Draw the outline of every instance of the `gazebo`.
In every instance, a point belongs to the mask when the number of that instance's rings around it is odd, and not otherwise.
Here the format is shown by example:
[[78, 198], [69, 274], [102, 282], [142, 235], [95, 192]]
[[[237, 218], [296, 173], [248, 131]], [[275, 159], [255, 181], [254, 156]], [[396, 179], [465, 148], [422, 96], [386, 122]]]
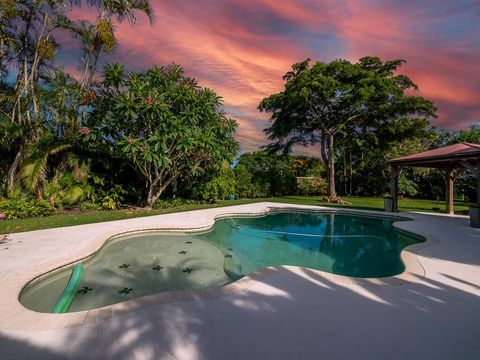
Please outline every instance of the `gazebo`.
[[393, 211], [398, 211], [398, 177], [403, 167], [413, 167], [436, 168], [441, 172], [444, 178], [446, 186], [445, 190], [446, 196], [446, 213], [453, 214], [454, 210], [453, 204], [454, 188], [454, 183], [457, 178], [469, 170], [476, 176], [477, 182], [477, 202], [480, 206], [480, 144], [465, 143], [464, 142], [414, 154], [393, 159], [389, 161], [391, 168], [391, 194], [393, 201]]

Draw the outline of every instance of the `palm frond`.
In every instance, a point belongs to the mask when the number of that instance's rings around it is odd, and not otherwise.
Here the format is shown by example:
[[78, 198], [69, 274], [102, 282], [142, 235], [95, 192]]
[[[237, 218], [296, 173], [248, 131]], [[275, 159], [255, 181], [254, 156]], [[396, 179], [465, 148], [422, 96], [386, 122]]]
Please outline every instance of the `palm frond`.
[[48, 153], [48, 155], [54, 155], [59, 153], [63, 151], [71, 148], [73, 146], [70, 144], [53, 144], [47, 149], [46, 153]]
[[89, 162], [83, 159], [81, 159], [73, 153], [67, 154], [67, 159], [66, 161], [71, 170], [73, 176], [75, 180], [81, 183], [86, 182], [90, 173], [90, 169]]
[[75, 185], [68, 188], [63, 191], [63, 197], [62, 199], [66, 204], [71, 205], [75, 203], [81, 199], [84, 194], [84, 191], [82, 187], [78, 185]]
[[27, 163], [23, 164], [20, 170], [19, 177], [23, 184], [27, 189], [31, 191], [35, 191], [40, 182], [45, 179], [46, 171], [47, 157], [42, 157], [32, 160], [28, 161]]

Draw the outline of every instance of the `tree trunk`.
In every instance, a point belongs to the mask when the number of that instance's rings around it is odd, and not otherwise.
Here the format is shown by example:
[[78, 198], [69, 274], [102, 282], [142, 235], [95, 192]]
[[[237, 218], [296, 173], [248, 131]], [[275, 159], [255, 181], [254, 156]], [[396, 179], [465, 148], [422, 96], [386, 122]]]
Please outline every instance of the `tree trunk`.
[[[180, 173], [181, 172], [176, 172], [170, 177], [166, 179], [168, 180], [162, 181], [152, 181], [154, 182], [147, 181], [149, 182], [148, 186], [147, 203], [147, 207], [152, 207], [155, 202], [161, 195], [170, 184], [177, 179]], [[161, 184], [160, 188], [157, 184]]]
[[350, 159], [349, 166], [349, 194], [347, 195], [351, 196], [353, 193], [353, 176], [352, 159], [352, 154], [350, 149], [349, 158]]
[[328, 196], [331, 198], [336, 197], [335, 180], [335, 171], [334, 148], [334, 135], [330, 134], [329, 136], [328, 134], [328, 147], [327, 158], [328, 162], [327, 166], [328, 184]]
[[82, 89], [84, 89], [86, 86], [88, 75], [88, 71], [90, 64], [90, 54], [87, 52], [85, 52], [84, 55], [85, 60], [84, 63], [84, 68], [83, 73], [81, 77], [80, 84]]
[[147, 207], [151, 208], [154, 204], [155, 202], [161, 195], [168, 185], [169, 182], [164, 184], [159, 188], [154, 185], [155, 184], [150, 183], [149, 185], [147, 197]]
[[159, 197], [154, 194], [154, 192], [153, 188], [150, 184], [149, 187], [147, 197], [147, 206], [148, 208], [152, 208], [153, 205], [158, 198]]
[[4, 82], [3, 81], [4, 73], [3, 63], [4, 53], [4, 39], [2, 38], [0, 38], [0, 83]]
[[14, 185], [16, 176], [17, 174], [21, 159], [23, 150], [23, 146], [21, 144], [20, 147], [10, 168], [8, 172], [7, 183], [7, 190], [10, 191], [12, 190]]

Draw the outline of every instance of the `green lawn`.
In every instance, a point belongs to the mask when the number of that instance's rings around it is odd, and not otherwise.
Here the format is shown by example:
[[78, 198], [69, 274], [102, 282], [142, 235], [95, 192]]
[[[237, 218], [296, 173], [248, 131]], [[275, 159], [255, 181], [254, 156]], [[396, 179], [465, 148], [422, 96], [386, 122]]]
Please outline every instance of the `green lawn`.
[[[124, 219], [193, 210], [226, 206], [230, 206], [251, 203], [266, 201], [310, 205], [317, 205], [354, 208], [372, 210], [383, 210], [383, 198], [379, 197], [342, 197], [352, 205], [327, 204], [321, 201], [322, 197], [294, 196], [286, 196], [282, 197], [239, 200], [225, 201], [221, 201], [215, 204], [193, 205], [186, 205], [168, 209], [154, 210], [144, 210], [128, 211], [124, 210], [108, 211], [92, 211], [78, 214], [60, 215], [54, 215], [47, 217], [16, 220], [0, 220], [0, 234], [27, 231], [84, 224]], [[439, 202], [427, 200], [416, 200], [407, 199], [399, 201], [399, 211], [408, 211], [435, 212], [434, 208], [439, 208], [444, 212], [445, 206], [443, 201]], [[455, 201], [455, 211], [463, 211], [468, 210], [469, 203], [460, 201]]]

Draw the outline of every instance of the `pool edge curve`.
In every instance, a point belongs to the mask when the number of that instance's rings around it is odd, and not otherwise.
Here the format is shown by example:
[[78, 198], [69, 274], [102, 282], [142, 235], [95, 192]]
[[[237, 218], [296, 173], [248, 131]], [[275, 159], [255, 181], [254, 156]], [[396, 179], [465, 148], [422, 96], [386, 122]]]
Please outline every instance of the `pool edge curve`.
[[[15, 291], [15, 305], [11, 301], [6, 308], [9, 316], [5, 317], [5, 307], [0, 310], [0, 329], [31, 330], [41, 330], [79, 326], [106, 320], [129, 312], [156, 305], [166, 303], [215, 299], [245, 292], [254, 283], [281, 271], [303, 272], [311, 276], [322, 278], [338, 283], [350, 283], [365, 286], [399, 286], [422, 281], [425, 276], [425, 270], [417, 257], [418, 252], [427, 247], [433, 246], [439, 243], [439, 239], [429, 234], [415, 230], [405, 229], [405, 222], [399, 220], [416, 220], [404, 214], [387, 213], [375, 211], [273, 203], [257, 203], [257, 207], [263, 205], [255, 211], [251, 211], [243, 205], [231, 207], [216, 208], [213, 214], [207, 217], [208, 224], [194, 227], [164, 227], [147, 228], [131, 226], [131, 230], [123, 231], [111, 231], [98, 234], [87, 247], [81, 250], [78, 255], [66, 261], [62, 259], [36, 273], [18, 274], [18, 278], [8, 281], [13, 285], [10, 289], [10, 299]], [[268, 267], [254, 272], [234, 282], [221, 287], [192, 290], [187, 289], [158, 293], [137, 298], [95, 309], [61, 314], [42, 313], [27, 309], [19, 302], [19, 298], [24, 288], [48, 274], [55, 272], [92, 256], [102, 248], [104, 244], [113, 238], [127, 234], [141, 233], [150, 231], [173, 232], [180, 232], [185, 233], [207, 231], [212, 228], [217, 220], [227, 217], [256, 216], [265, 216], [270, 213], [294, 211], [295, 210], [305, 212], [332, 212], [398, 219], [393, 224], [394, 228], [414, 235], [423, 237], [426, 241], [407, 246], [402, 251], [400, 255], [406, 269], [400, 274], [394, 276], [382, 278], [358, 278], [334, 274], [309, 268], [294, 266], [280, 266]], [[205, 210], [188, 211], [182, 214], [205, 211]]]

